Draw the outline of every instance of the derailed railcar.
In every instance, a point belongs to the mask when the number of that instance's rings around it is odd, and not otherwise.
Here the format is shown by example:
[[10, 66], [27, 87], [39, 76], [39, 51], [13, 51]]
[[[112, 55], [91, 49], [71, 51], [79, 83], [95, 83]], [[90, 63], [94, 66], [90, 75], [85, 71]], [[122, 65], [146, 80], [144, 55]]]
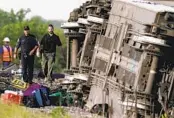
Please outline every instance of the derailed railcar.
[[174, 9], [170, 7], [150, 2], [137, 1], [113, 0], [109, 18], [105, 32], [97, 35], [95, 46], [93, 53], [93, 57], [90, 66], [91, 64], [92, 69], [90, 74], [92, 85], [88, 101], [87, 106], [91, 108], [97, 104], [107, 104], [109, 107], [108, 112], [110, 117], [115, 118], [123, 117], [128, 118], [142, 118], [140, 117], [149, 118], [156, 118], [166, 114], [169, 116], [174, 117], [171, 112], [174, 106], [174, 94], [173, 96], [174, 91], [173, 84], [174, 80], [173, 73], [174, 58], [173, 54], [174, 46]]

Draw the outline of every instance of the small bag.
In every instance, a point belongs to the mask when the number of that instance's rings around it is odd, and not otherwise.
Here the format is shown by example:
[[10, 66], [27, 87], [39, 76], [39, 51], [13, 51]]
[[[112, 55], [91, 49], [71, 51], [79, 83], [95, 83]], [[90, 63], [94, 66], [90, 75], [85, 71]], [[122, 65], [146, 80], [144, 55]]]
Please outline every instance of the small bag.
[[46, 87], [42, 87], [40, 88], [41, 94], [43, 101], [44, 106], [49, 106], [50, 105], [49, 92], [49, 88]]
[[24, 93], [24, 96], [31, 96], [33, 91], [37, 89], [41, 88], [41, 85], [36, 83], [32, 83], [23, 93]]
[[31, 95], [33, 96], [24, 96], [23, 100], [23, 104], [27, 107], [34, 108], [38, 108], [39, 106], [37, 103], [35, 96]]
[[36, 84], [31, 85], [26, 91], [24, 91], [25, 100], [24, 103], [25, 106], [30, 107], [40, 107], [49, 106], [50, 104], [49, 93], [49, 89], [47, 87], [43, 87], [43, 86]]
[[6, 104], [15, 104], [20, 105], [22, 102], [23, 96], [17, 94], [9, 93], [3, 93], [5, 94], [1, 94], [1, 101]]
[[24, 96], [23, 104], [27, 107], [33, 108], [37, 108], [45, 106], [43, 104], [43, 103], [40, 89], [36, 89], [38, 90], [34, 90], [30, 96]]
[[38, 90], [33, 91], [33, 96], [35, 96], [37, 103], [39, 107], [43, 107], [44, 106], [43, 101], [42, 94], [40, 89], [36, 89]]

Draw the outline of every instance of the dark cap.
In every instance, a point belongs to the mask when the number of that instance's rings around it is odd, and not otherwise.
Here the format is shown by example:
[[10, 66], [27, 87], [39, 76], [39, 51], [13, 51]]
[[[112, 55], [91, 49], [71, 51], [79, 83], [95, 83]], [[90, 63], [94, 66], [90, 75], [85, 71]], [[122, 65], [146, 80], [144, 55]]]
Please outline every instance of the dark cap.
[[29, 26], [24, 26], [24, 30], [30, 30]]

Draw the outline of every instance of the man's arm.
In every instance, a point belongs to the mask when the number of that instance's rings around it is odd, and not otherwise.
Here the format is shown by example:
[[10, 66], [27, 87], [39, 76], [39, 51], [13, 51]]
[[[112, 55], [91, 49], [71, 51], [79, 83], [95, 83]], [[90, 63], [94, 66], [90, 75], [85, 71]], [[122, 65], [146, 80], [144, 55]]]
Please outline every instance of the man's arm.
[[29, 55], [33, 55], [35, 51], [36, 51], [38, 47], [38, 43], [36, 39], [34, 41], [33, 39], [34, 48], [30, 51]]
[[14, 50], [14, 58], [16, 58], [18, 51], [18, 50], [21, 46], [21, 42], [20, 38], [19, 38], [16, 44], [16, 46]]
[[62, 46], [62, 44], [60, 40], [59, 36], [56, 37], [56, 42], [57, 46]]
[[38, 43], [38, 47], [36, 51], [36, 56], [39, 57], [40, 57], [40, 45], [39, 41], [37, 41]]
[[39, 50], [41, 54], [43, 51], [43, 47], [45, 38], [45, 34], [40, 41], [39, 46]]
[[59, 36], [57, 36], [57, 38], [56, 42], [57, 46], [59, 46], [60, 51], [64, 59], [66, 60], [65, 57], [66, 59], [66, 54], [65, 56], [64, 52], [61, 41], [60, 40]]
[[60, 48], [59, 48], [61, 52], [63, 52], [62, 45], [61, 41], [60, 40], [59, 36], [57, 36], [56, 42], [57, 46], [61, 46]]
[[37, 45], [30, 51], [29, 55], [33, 55], [36, 50], [37, 50], [38, 46]]

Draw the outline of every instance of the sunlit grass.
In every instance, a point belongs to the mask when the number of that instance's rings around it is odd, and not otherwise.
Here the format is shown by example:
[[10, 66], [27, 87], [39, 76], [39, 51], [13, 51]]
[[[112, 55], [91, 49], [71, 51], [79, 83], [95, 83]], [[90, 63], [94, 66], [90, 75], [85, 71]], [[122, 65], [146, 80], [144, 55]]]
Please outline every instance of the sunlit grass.
[[70, 118], [65, 111], [61, 108], [57, 108], [53, 110], [53, 112], [49, 115], [48, 115], [44, 113], [36, 112], [37, 111], [33, 112], [30, 112], [32, 111], [27, 109], [27, 108], [15, 105], [8, 105], [0, 103], [0, 118]]
[[59, 108], [54, 109], [51, 114], [52, 118], [70, 118], [70, 117], [67, 113], [63, 108], [57, 107]]
[[0, 118], [52, 118], [50, 117], [49, 116], [45, 114], [37, 113], [37, 114], [33, 112], [33, 113], [28, 111], [26, 108], [20, 106], [14, 105], [8, 105], [0, 103]]

